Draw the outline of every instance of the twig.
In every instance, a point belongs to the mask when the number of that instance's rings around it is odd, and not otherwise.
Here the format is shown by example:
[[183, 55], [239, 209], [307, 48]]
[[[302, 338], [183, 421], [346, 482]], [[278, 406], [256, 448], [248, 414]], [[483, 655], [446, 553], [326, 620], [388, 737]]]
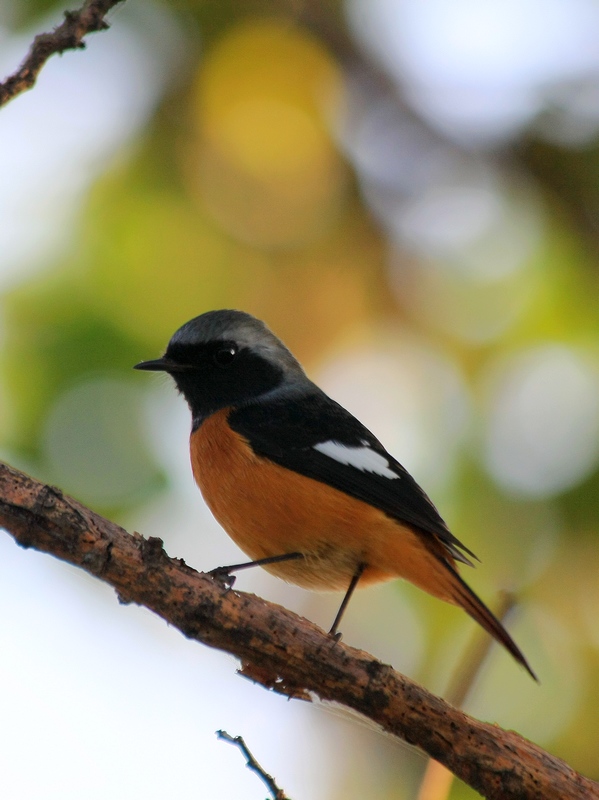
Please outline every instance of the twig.
[[[476, 634], [470, 646], [466, 651], [460, 664], [455, 672], [446, 694], [448, 701], [457, 707], [461, 707], [465, 702], [471, 691], [486, 659], [495, 641], [477, 629]], [[506, 591], [500, 598], [500, 603], [495, 612], [498, 619], [503, 622], [516, 604], [516, 597]]]
[[130, 533], [59, 492], [0, 462], [0, 523], [21, 545], [46, 552], [83, 569], [113, 586], [123, 602], [133, 602], [146, 606], [190, 638], [231, 653], [250, 666], [249, 673], [267, 687], [291, 697], [315, 695], [325, 701], [343, 704], [367, 717], [388, 732], [420, 748], [490, 800], [599, 800], [599, 784], [578, 774], [564, 762], [514, 732], [473, 719], [368, 654], [334, 640], [314, 624], [281, 607], [257, 597], [231, 589], [164, 553], [161, 540]]
[[[475, 638], [454, 673], [454, 677], [446, 694], [448, 701], [460, 709], [470, 693], [494, 641], [477, 628]], [[433, 759], [429, 759], [420, 787], [417, 800], [448, 800], [454, 776], [445, 766]], [[516, 601], [514, 595], [504, 592], [499, 608], [495, 612], [498, 619], [502, 622], [513, 608]]]
[[86, 0], [82, 7], [75, 11], [65, 11], [65, 20], [50, 33], [44, 33], [36, 36], [26, 57], [17, 71], [0, 84], [0, 107], [15, 97], [33, 86], [42, 68], [49, 57], [56, 53], [61, 54], [68, 50], [85, 48], [84, 37], [89, 33], [105, 30], [109, 27], [104, 18], [108, 11], [123, 0]]
[[248, 748], [242, 736], [232, 736], [222, 729], [216, 732], [217, 737], [235, 745], [238, 746], [246, 759], [246, 766], [261, 778], [273, 796], [273, 800], [290, 800], [284, 792], [277, 785], [274, 779], [262, 768]]

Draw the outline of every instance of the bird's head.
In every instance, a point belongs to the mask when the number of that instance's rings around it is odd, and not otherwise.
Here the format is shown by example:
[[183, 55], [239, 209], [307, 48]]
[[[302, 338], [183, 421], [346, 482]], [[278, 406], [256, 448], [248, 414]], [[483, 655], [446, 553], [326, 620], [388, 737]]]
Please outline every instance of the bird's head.
[[171, 376], [187, 401], [196, 426], [205, 417], [223, 408], [234, 407], [250, 403], [280, 387], [297, 385], [308, 381], [302, 368], [292, 354], [264, 323], [247, 313], [233, 310], [218, 310], [205, 313], [191, 320], [178, 329], [172, 337], [162, 358], [136, 364], [135, 369], [167, 372]]

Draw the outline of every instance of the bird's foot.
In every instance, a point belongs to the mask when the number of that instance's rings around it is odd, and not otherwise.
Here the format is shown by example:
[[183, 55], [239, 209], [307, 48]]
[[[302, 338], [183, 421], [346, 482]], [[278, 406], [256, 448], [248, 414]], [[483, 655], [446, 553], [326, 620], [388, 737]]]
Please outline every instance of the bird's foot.
[[236, 580], [236, 576], [230, 573], [230, 567], [218, 567], [206, 573], [215, 581], [223, 586], [228, 590], [232, 588]]

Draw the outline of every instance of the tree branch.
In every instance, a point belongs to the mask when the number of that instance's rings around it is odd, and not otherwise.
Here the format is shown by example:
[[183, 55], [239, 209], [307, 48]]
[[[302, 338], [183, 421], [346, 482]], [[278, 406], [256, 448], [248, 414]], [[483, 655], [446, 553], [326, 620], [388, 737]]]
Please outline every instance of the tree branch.
[[75, 11], [66, 11], [63, 23], [55, 28], [53, 32], [40, 34], [36, 36], [25, 59], [17, 71], [0, 84], [0, 107], [15, 97], [33, 86], [42, 68], [49, 57], [56, 53], [61, 54], [67, 50], [85, 48], [84, 37], [89, 33], [109, 29], [104, 18], [108, 11], [123, 0], [86, 0], [82, 7]]
[[204, 574], [198, 573], [181, 560], [167, 557], [160, 539], [131, 534], [53, 488], [40, 483], [10, 467], [0, 464], [0, 522], [22, 546], [44, 551], [81, 568], [113, 586], [123, 602], [134, 602], [148, 607], [188, 637], [233, 654], [244, 664], [244, 674], [285, 695], [308, 699], [311, 692], [326, 701], [340, 703], [368, 717], [386, 731], [416, 745], [486, 797], [497, 800], [564, 800], [568, 798], [599, 800], [599, 784], [580, 775], [562, 761], [515, 733], [471, 718], [362, 651], [334, 641], [318, 627], [283, 608], [252, 595], [231, 590]]
[[239, 748], [246, 759], [246, 766], [261, 778], [271, 793], [274, 800], [289, 800], [286, 794], [277, 785], [274, 779], [261, 766], [257, 761], [247, 746], [242, 736], [232, 736], [223, 730], [219, 730], [215, 733], [219, 738], [237, 746]]

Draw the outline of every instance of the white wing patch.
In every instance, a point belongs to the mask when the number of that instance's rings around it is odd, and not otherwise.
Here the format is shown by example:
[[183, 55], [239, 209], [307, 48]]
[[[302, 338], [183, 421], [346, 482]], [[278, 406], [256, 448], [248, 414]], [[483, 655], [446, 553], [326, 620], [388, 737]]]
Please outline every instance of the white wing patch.
[[374, 451], [367, 445], [355, 447], [350, 447], [334, 440], [330, 440], [314, 445], [314, 449], [343, 464], [352, 466], [364, 472], [370, 472], [389, 479], [399, 479], [399, 475], [390, 469], [388, 460], [380, 454]]

